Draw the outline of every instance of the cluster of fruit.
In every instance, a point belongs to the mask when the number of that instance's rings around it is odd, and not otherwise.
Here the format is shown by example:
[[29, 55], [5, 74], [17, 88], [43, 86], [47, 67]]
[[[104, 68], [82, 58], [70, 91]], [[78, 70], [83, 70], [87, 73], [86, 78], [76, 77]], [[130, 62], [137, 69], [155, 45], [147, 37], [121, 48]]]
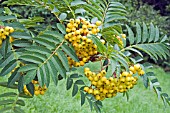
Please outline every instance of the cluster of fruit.
[[[84, 87], [84, 91], [90, 94], [94, 95], [95, 99], [98, 100], [104, 100], [106, 98], [110, 98], [116, 96], [118, 92], [122, 93], [128, 91], [128, 90], [133, 88], [137, 83], [138, 77], [132, 75], [136, 73], [131, 72], [133, 71], [127, 72], [122, 72], [119, 77], [111, 77], [109, 78], [105, 77], [106, 73], [106, 71], [104, 70], [96, 74], [95, 72], [91, 72], [89, 68], [85, 68], [84, 71], [85, 75], [89, 80], [91, 82], [91, 86], [89, 88], [88, 86]], [[140, 70], [141, 68], [139, 64], [135, 64], [137, 65], [134, 65], [135, 70]]]
[[[90, 57], [96, 55], [98, 53], [97, 50], [97, 45], [94, 44], [91, 38], [90, 40], [87, 36], [91, 34], [97, 34], [99, 31], [98, 25], [99, 26], [101, 25], [101, 21], [98, 21], [94, 24], [89, 23], [91, 22], [84, 20], [86, 19], [70, 19], [69, 24], [68, 22], [66, 30], [67, 34], [65, 35], [65, 39], [70, 42], [73, 46], [75, 50], [76, 54], [78, 57], [80, 61], [81, 62], [76, 62], [72, 59], [69, 57], [68, 56], [69, 65], [77, 67], [82, 66], [87, 62], [89, 61]], [[105, 44], [105, 41], [102, 39], [100, 39], [103, 44]]]
[[[44, 84], [44, 87], [40, 87], [38, 84], [38, 81], [33, 80], [32, 82], [34, 85], [34, 93], [36, 96], [40, 95], [44, 95], [45, 91], [46, 93], [47, 88]], [[24, 85], [24, 89], [23, 90], [26, 95], [32, 96], [28, 90], [26, 86], [27, 85]]]
[[141, 64], [135, 64], [135, 65], [130, 67], [129, 70], [135, 74], [138, 73], [139, 76], [141, 76], [145, 74], [144, 69], [143, 71], [140, 65]]
[[[9, 36], [9, 34], [14, 32], [14, 29], [13, 28], [8, 26], [4, 27], [5, 26], [0, 26], [0, 47], [2, 45], [2, 41], [6, 39], [7, 36]], [[14, 38], [12, 37], [10, 37], [10, 42], [13, 42]]]

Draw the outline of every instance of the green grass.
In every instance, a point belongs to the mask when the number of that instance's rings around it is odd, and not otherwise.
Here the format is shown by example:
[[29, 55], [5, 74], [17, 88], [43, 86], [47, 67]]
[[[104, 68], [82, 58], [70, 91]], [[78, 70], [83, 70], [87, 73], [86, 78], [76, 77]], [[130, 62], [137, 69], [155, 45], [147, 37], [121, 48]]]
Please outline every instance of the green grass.
[[[24, 107], [23, 108], [26, 113], [91, 113], [90, 108], [87, 101], [85, 103], [81, 108], [80, 103], [80, 95], [78, 94], [74, 97], [72, 98], [71, 94], [71, 90], [67, 91], [65, 87], [66, 82], [65, 80], [61, 80], [58, 85], [57, 87], [52, 83], [47, 91], [44, 96], [38, 96], [31, 99], [24, 99], [26, 103], [26, 106]], [[154, 90], [147, 89], [144, 87], [141, 79], [140, 78], [138, 83], [129, 93], [130, 98], [128, 102], [124, 96], [123, 98], [122, 94], [118, 94], [116, 97], [109, 99], [104, 99], [103, 104], [102, 113], [153, 113], [170, 113], [170, 107], [165, 108], [161, 99], [158, 99], [156, 95], [153, 91]], [[170, 96], [170, 84], [169, 79], [170, 81], [170, 73], [166, 73], [160, 68], [155, 68], [151, 70], [149, 70], [155, 72], [158, 79], [162, 87], [163, 91], [164, 92], [168, 93]], [[5, 89], [1, 87], [0, 93]], [[9, 89], [5, 90], [5, 92], [9, 90]], [[91, 112], [95, 113], [95, 111]], [[0, 80], [2, 79], [1, 77]]]

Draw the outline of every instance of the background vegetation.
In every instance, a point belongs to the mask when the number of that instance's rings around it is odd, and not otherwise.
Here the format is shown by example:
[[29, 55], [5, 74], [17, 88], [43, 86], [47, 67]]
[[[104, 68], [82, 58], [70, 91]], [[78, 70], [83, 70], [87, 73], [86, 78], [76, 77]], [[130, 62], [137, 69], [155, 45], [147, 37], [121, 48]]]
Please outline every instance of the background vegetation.
[[[71, 90], [67, 91], [66, 90], [65, 86], [66, 82], [62, 79], [57, 87], [52, 83], [49, 89], [45, 95], [30, 99], [24, 99], [26, 103], [24, 110], [27, 113], [34, 113], [35, 111], [38, 113], [47, 112], [52, 113], [59, 112], [63, 113], [67, 112], [80, 113], [91, 112], [87, 101], [84, 107], [80, 107], [80, 98], [82, 98], [78, 95], [71, 99]], [[103, 103], [104, 106], [102, 110], [105, 113], [109, 112], [113, 112], [124, 113], [124, 112], [133, 113], [139, 112], [140, 113], [163, 113], [161, 112], [169, 113], [170, 109], [165, 109], [161, 100], [156, 98], [154, 92], [145, 88], [142, 83], [142, 79], [141, 78], [138, 84], [133, 90], [129, 92], [130, 98], [128, 102], [126, 102], [126, 97], [122, 98], [122, 95], [120, 94], [115, 98], [110, 99], [106, 99]], [[168, 11], [164, 14], [161, 10], [156, 11], [153, 7], [155, 7], [153, 3], [152, 6], [145, 4], [138, 0], [135, 1], [131, 0], [127, 0], [123, 1], [121, 0], [117, 0], [121, 2], [126, 6], [129, 11], [128, 17], [130, 21], [125, 23], [134, 28], [135, 26], [135, 22], [143, 22], [143, 21], [147, 23], [148, 26], [151, 21], [155, 25], [162, 29], [161, 30], [162, 34], [166, 33], [170, 35], [169, 31], [170, 27], [170, 19]], [[34, 33], [38, 32], [39, 30], [43, 30], [52, 25], [52, 29], [56, 28], [55, 23], [59, 21], [53, 17], [50, 12], [45, 9], [41, 8], [36, 8], [28, 6], [10, 6], [10, 9], [14, 12], [16, 12], [16, 14], [20, 19], [24, 18], [28, 18], [31, 20], [26, 22], [25, 23], [27, 29], [35, 31]], [[163, 87], [163, 92], [170, 94], [169, 86], [170, 86], [169, 80], [170, 78], [170, 73], [165, 73], [162, 68], [155, 67], [152, 71], [156, 73], [160, 83]], [[170, 59], [162, 65], [165, 69], [165, 64], [169, 66]], [[6, 81], [8, 76], [5, 77], [1, 78], [0, 77], [0, 81]], [[0, 86], [1, 91], [9, 91], [9, 89], [5, 89]], [[162, 60], [155, 64], [162, 64]], [[148, 56], [144, 59], [148, 60]], [[94, 66], [90, 67], [94, 69]], [[6, 10], [9, 14], [8, 9]], [[20, 22], [22, 23], [22, 19]], [[151, 62], [153, 61], [149, 59]]]

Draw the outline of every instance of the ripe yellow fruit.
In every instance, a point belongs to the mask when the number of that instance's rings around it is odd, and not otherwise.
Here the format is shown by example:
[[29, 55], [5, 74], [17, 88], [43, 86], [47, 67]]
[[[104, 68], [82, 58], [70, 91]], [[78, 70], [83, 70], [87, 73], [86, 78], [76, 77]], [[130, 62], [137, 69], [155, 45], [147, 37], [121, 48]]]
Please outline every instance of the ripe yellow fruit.
[[120, 75], [123, 77], [125, 77], [129, 75], [129, 73], [125, 71], [126, 72], [124, 72]]
[[9, 33], [13, 33], [14, 32], [14, 28], [13, 27], [9, 27]]
[[128, 69], [135, 74], [136, 72], [135, 68], [132, 66]]
[[84, 72], [90, 71], [90, 68], [86, 68], [88, 67], [84, 68]]
[[80, 24], [80, 19], [76, 19], [75, 22], [75, 23]]
[[70, 19], [69, 22], [73, 24], [74, 24], [74, 19]]
[[88, 92], [89, 88], [90, 87], [84, 87], [84, 91], [87, 92]]
[[93, 94], [93, 89], [89, 89], [88, 92], [89, 94]]
[[96, 25], [99, 26], [100, 26], [102, 22], [100, 21], [96, 21]]
[[138, 71], [142, 68], [141, 67], [140, 64], [135, 64], [134, 67], [135, 70]]
[[98, 95], [96, 95], [95, 98], [97, 100], [101, 100], [101, 97]]
[[105, 96], [108, 92], [108, 90], [107, 89], [103, 89], [103, 94], [105, 94]]
[[69, 29], [73, 28], [73, 24], [69, 23], [67, 24], [67, 28], [71, 28]]
[[38, 91], [35, 91], [34, 93], [37, 97], [40, 93], [39, 89]]
[[146, 73], [142, 70], [141, 70], [137, 73], [141, 76], [145, 74]]
[[102, 82], [106, 82], [107, 78], [106, 77], [102, 77], [101, 80]]
[[106, 95], [107, 98], [111, 98], [113, 95], [109, 93], [109, 94]]
[[95, 89], [93, 93], [95, 95], [99, 95], [100, 94], [99, 90], [97, 90]]

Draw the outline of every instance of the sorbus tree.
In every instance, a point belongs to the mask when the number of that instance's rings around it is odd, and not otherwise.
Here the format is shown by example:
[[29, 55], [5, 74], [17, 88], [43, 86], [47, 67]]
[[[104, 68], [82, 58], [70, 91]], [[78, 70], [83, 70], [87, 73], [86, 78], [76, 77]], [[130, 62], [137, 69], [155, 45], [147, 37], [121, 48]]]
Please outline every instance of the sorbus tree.
[[[24, 112], [18, 105], [25, 105], [24, 101], [20, 98], [24, 97], [27, 98], [33, 97], [36, 95], [44, 95], [52, 79], [56, 87], [60, 79], [67, 79], [66, 88], [68, 91], [73, 85], [72, 96], [75, 96], [79, 91], [81, 95], [81, 104], [82, 106], [87, 99], [92, 110], [93, 106], [98, 113], [102, 105], [102, 101], [106, 98], [111, 98], [117, 95], [117, 93], [122, 93], [128, 97], [128, 91], [132, 89], [137, 83], [138, 79], [142, 79], [146, 88], [151, 84], [157, 94], [161, 97], [164, 102], [170, 104], [170, 99], [166, 93], [162, 93], [160, 85], [156, 85], [158, 81], [153, 72], [146, 72], [144, 71], [151, 66], [143, 62], [143, 53], [147, 54], [155, 61], [159, 59], [166, 59], [170, 54], [166, 35], [161, 35], [157, 26], [156, 27], [151, 23], [149, 28], [144, 22], [143, 25], [136, 23], [136, 28], [132, 29], [130, 26], [121, 24], [123, 21], [127, 21], [126, 14], [126, 7], [120, 3], [113, 0], [89, 0], [85, 1], [79, 0], [65, 0], [61, 1], [53, 0], [14, 0], [9, 0], [4, 2], [4, 4], [11, 5], [21, 5], [47, 9], [50, 13], [54, 15], [57, 21], [55, 25], [51, 24], [47, 26], [40, 26], [43, 22], [42, 16], [29, 19], [21, 19], [17, 14], [12, 12], [9, 8], [5, 7], [0, 9], [0, 60], [0, 68], [1, 66], [0, 76], [9, 76], [8, 82], [0, 81], [0, 86], [5, 86], [3, 87], [18, 89], [18, 94], [13, 92], [9, 92], [1, 94], [0, 97], [17, 96], [16, 100], [9, 99], [0, 101], [0, 105], [8, 105], [0, 111], [5, 111], [10, 110]], [[101, 68], [98, 70], [93, 70], [85, 66], [90, 62], [99, 62]], [[83, 66], [84, 74], [78, 72], [77, 69]]]

